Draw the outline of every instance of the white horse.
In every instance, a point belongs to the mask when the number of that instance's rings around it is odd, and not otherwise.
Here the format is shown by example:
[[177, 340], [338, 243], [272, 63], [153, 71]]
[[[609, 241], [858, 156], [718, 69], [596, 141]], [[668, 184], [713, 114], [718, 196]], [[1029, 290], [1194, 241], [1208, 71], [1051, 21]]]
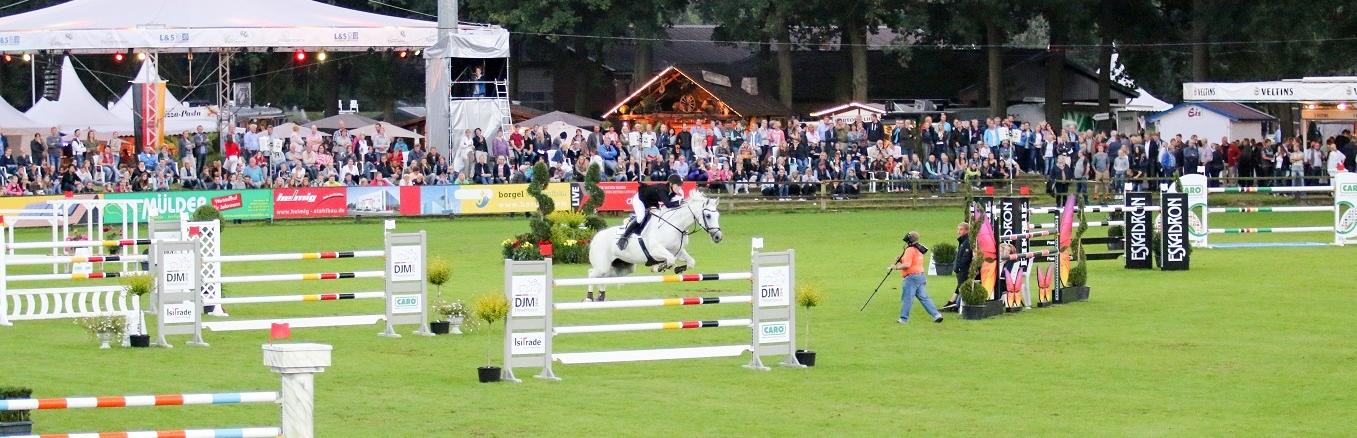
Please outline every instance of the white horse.
[[[652, 271], [658, 273], [673, 268], [676, 274], [695, 267], [696, 262], [686, 249], [690, 235], [700, 229], [707, 232], [716, 244], [722, 240], [718, 208], [719, 201], [694, 190], [679, 206], [654, 213], [645, 230], [631, 237], [626, 250], [618, 250], [616, 243], [626, 225], [605, 228], [595, 235], [590, 245], [590, 267], [588, 278], [619, 277], [630, 275], [638, 264], [650, 266]], [[598, 300], [603, 301], [606, 287], [599, 286]], [[643, 240], [651, 258], [647, 257], [638, 238]], [[588, 298], [593, 301], [593, 287], [589, 286]], [[685, 264], [678, 265], [679, 260]]]

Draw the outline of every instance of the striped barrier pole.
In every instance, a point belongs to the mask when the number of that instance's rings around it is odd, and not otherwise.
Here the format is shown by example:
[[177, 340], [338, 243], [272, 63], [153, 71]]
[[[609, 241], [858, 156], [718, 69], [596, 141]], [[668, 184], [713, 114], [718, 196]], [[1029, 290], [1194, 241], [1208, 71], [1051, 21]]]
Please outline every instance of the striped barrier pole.
[[1335, 210], [1335, 206], [1296, 206], [1292, 207], [1237, 207], [1215, 208], [1209, 208], [1209, 213], [1272, 213], [1295, 212], [1330, 212]]
[[1297, 187], [1287, 186], [1280, 186], [1278, 187], [1212, 187], [1208, 188], [1208, 193], [1273, 193], [1296, 192], [1333, 192], [1333, 186], [1301, 186]]
[[749, 327], [752, 323], [752, 319], [730, 319], [724, 320], [686, 321], [676, 322], [644, 323], [597, 325], [554, 327], [553, 334], [574, 334], [658, 330], [683, 329], [730, 327]]
[[577, 286], [634, 284], [708, 281], [750, 280], [754, 277], [748, 272], [740, 272], [736, 273], [698, 274], [690, 274], [655, 276], [626, 277], [557, 279], [553, 282], [554, 286]]
[[1319, 232], [1334, 232], [1333, 226], [1322, 226], [1320, 227], [1287, 227], [1265, 228], [1213, 228], [1208, 231], [1212, 234], [1251, 234], [1274, 233], [1296, 233]]
[[222, 284], [288, 281], [330, 280], [368, 278], [385, 278], [385, 271], [358, 271], [356, 272], [343, 272], [321, 273], [268, 275], [246, 276], [222, 277], [214, 279], [204, 279], [204, 282]]
[[385, 292], [356, 292], [353, 293], [319, 294], [302, 295], [274, 296], [242, 297], [233, 298], [203, 299], [203, 304], [208, 305], [237, 304], [273, 303], [284, 302], [303, 302], [360, 299], [376, 299], [385, 298]]
[[333, 259], [354, 258], [381, 258], [386, 256], [383, 250], [370, 250], [368, 251], [326, 252], [262, 254], [232, 255], [209, 257], [203, 257], [202, 261], [206, 263], [215, 262], [248, 262], [271, 261], [306, 260]]
[[94, 263], [113, 262], [141, 262], [148, 261], [148, 256], [144, 255], [110, 255], [106, 256], [89, 256], [67, 257], [45, 256], [19, 257], [5, 260], [5, 265], [33, 265], [56, 264]]
[[649, 307], [706, 305], [717, 304], [752, 303], [752, 296], [724, 296], [720, 297], [698, 297], [631, 300], [592, 302], [581, 302], [557, 303], [553, 305], [555, 310], [577, 310], [600, 309], [632, 308]]
[[[1092, 227], [1100, 227], [1121, 226], [1125, 226], [1125, 221], [1090, 221], [1083, 224]], [[1055, 223], [1038, 223], [1036, 224], [1029, 224], [1027, 229], [1055, 229], [1059, 227], [1059, 224]], [[1081, 223], [1076, 222], [1071, 225], [1077, 227], [1081, 226]]]
[[5, 278], [5, 281], [38, 281], [61, 280], [85, 280], [115, 278], [148, 275], [148, 271], [124, 271], [120, 272], [100, 272], [65, 274], [43, 274], [21, 275], [12, 275]]
[[[1160, 211], [1160, 206], [1126, 206], [1104, 205], [1085, 206], [1082, 211], [1086, 213], [1098, 213], [1129, 212], [1142, 211], [1155, 212]], [[1063, 207], [1038, 207], [1029, 209], [1030, 214], [1058, 214], [1063, 212]], [[1080, 210], [1076, 207], [1075, 211]]]
[[141, 245], [149, 245], [152, 239], [123, 239], [121, 240], [102, 240], [94, 241], [82, 240], [50, 242], [18, 242], [10, 243], [5, 246], [9, 249], [36, 249], [59, 248], [82, 248], [105, 247], [121, 247]]
[[1056, 233], [1053, 231], [1039, 231], [1035, 232], [1032, 232], [1020, 234], [1011, 234], [1013, 235], [1000, 236], [1000, 239], [1006, 241], [1011, 241], [1029, 239], [1036, 237], [1050, 236]]
[[1047, 249], [1049, 250], [1044, 250], [1024, 253], [1012, 254], [1008, 255], [1006, 259], [1008, 261], [1014, 261], [1034, 258], [1055, 255], [1056, 251]]
[[68, 433], [18, 436], [12, 438], [276, 438], [282, 436], [282, 429], [277, 427], [261, 427], [259, 428], [216, 429], [205, 429], [154, 431], [113, 432], [97, 433]]
[[0, 400], [0, 411], [31, 410], [48, 410], [94, 408], [137, 407], [234, 404], [255, 403], [276, 403], [279, 399], [279, 392], [238, 392], [230, 393], [180, 394], [133, 396], [80, 397]]

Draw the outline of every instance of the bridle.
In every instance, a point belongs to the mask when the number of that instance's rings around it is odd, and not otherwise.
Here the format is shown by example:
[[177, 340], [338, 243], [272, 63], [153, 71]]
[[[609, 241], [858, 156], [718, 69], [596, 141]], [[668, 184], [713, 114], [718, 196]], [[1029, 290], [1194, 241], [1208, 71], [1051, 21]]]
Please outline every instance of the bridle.
[[681, 208], [687, 210], [695, 219], [694, 223], [687, 231], [680, 228], [664, 218], [663, 214], [656, 214], [655, 217], [665, 224], [678, 231], [684, 236], [689, 236], [697, 232], [699, 228], [709, 234], [721, 231], [720, 227], [713, 227], [709, 225], [709, 221], [706, 213], [711, 212], [718, 212], [716, 208], [711, 206], [714, 199], [705, 199], [702, 203], [702, 207], [698, 212], [694, 212], [691, 203], [667, 211], [672, 211]]

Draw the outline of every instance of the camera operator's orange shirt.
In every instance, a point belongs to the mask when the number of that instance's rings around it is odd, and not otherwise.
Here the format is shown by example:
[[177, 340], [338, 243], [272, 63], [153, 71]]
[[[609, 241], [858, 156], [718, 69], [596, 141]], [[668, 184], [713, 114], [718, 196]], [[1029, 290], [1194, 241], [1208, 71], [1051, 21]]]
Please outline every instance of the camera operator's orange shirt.
[[923, 273], [925, 268], [922, 253], [917, 250], [914, 246], [910, 246], [898, 262], [899, 263], [909, 260], [910, 266], [902, 270], [901, 277], [903, 278], [909, 275]]

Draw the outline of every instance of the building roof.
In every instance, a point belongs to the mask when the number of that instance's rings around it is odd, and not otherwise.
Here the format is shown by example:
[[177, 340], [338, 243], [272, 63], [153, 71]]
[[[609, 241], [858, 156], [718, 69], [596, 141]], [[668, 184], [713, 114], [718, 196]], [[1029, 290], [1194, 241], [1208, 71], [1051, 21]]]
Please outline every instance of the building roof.
[[1195, 106], [1207, 110], [1227, 118], [1234, 122], [1247, 121], [1274, 121], [1279, 120], [1274, 116], [1270, 115], [1243, 104], [1232, 102], [1185, 102], [1165, 111], [1153, 115], [1147, 118], [1147, 120], [1155, 120], [1169, 115], [1184, 107]]
[[881, 115], [886, 113], [885, 105], [876, 103], [868, 103], [851, 102], [844, 104], [809, 113], [811, 117], [818, 118], [825, 115], [834, 115], [846, 112], [863, 111]]
[[705, 91], [740, 117], [789, 117], [793, 115], [792, 111], [780, 102], [762, 94], [751, 94], [742, 87], [742, 78], [738, 76], [732, 77], [719, 73], [718, 66], [688, 65], [675, 65], [664, 69], [653, 77], [645, 84], [604, 114], [604, 118], [615, 115], [622, 106], [637, 108], [647, 95], [666, 95], [665, 90], [671, 95], [677, 90], [685, 90], [690, 85]]
[[547, 125], [554, 122], [563, 122], [569, 125], [582, 128], [589, 128], [600, 125], [601, 121], [561, 111], [554, 111], [517, 123], [524, 126], [541, 125]]

